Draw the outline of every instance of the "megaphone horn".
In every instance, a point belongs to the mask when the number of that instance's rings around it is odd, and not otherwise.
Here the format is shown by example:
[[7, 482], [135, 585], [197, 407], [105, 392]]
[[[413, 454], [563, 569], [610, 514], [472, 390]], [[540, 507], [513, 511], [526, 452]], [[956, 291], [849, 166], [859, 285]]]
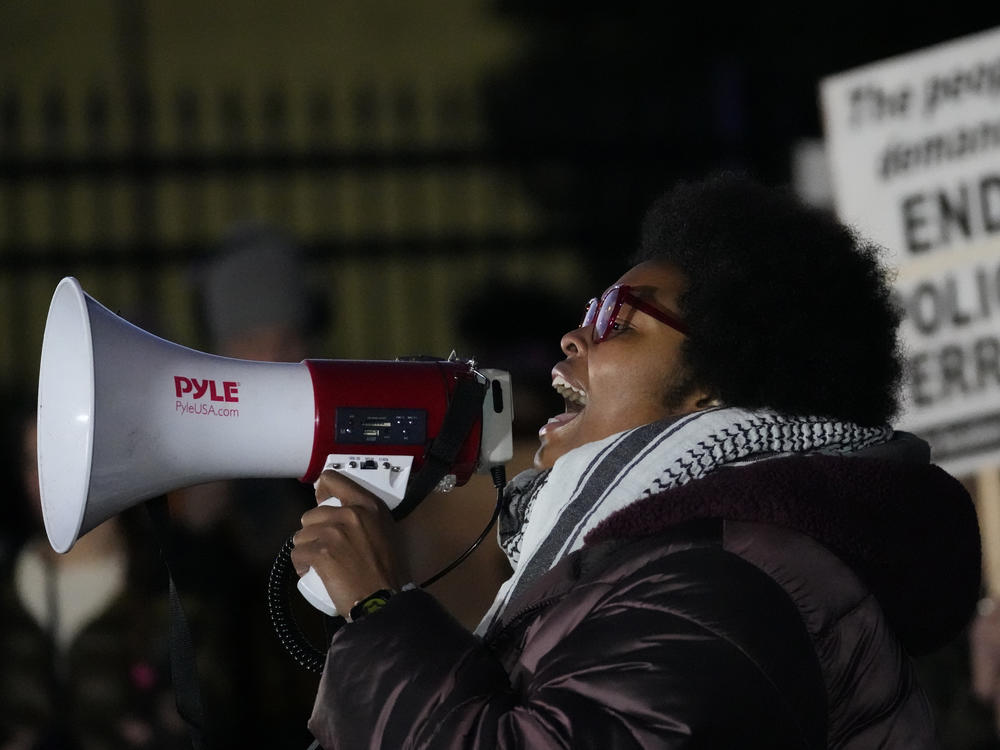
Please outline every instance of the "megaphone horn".
[[509, 375], [491, 369], [487, 379], [469, 363], [442, 360], [402, 362], [315, 360], [292, 363], [246, 361], [204, 353], [162, 339], [120, 318], [84, 292], [76, 279], [68, 276], [57, 285], [51, 301], [42, 344], [38, 397], [38, 467], [43, 516], [50, 544], [57, 552], [68, 552], [78, 537], [131, 506], [174, 489], [215, 480], [258, 477], [286, 477], [314, 481], [330, 453], [411, 456], [417, 469], [429, 440], [437, 435], [457, 381], [477, 377], [492, 381], [483, 404], [482, 417], [461, 448], [452, 469], [459, 485], [477, 470], [508, 460], [512, 451]]
[[80, 535], [137, 502], [176, 488], [234, 476], [302, 476], [306, 472], [313, 440], [314, 406], [309, 371], [300, 364], [244, 362], [198, 352], [159, 338], [125, 321], [85, 294], [75, 278], [62, 279], [52, 297], [43, 339], [38, 392], [38, 465], [44, 522], [53, 549], [65, 553]]

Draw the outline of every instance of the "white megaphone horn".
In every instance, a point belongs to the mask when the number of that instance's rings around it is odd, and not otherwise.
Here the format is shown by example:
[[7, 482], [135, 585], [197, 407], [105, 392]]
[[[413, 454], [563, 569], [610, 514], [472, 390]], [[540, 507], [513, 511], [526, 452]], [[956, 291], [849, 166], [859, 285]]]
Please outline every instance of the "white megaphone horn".
[[84, 292], [76, 279], [68, 276], [58, 284], [51, 301], [43, 339], [38, 392], [38, 467], [43, 517], [51, 547], [66, 553], [79, 537], [105, 520], [138, 503], [171, 490], [215, 480], [257, 477], [290, 477], [315, 481], [331, 454], [357, 456], [361, 465], [389, 466], [397, 456], [412, 461], [414, 471], [423, 463], [427, 447], [439, 432], [458, 384], [473, 379], [485, 388], [481, 412], [449, 469], [455, 485], [508, 460], [512, 453], [510, 379], [502, 370], [477, 370], [472, 363], [451, 360], [389, 361], [316, 360], [291, 363], [245, 361], [204, 353], [161, 339], [117, 316]]

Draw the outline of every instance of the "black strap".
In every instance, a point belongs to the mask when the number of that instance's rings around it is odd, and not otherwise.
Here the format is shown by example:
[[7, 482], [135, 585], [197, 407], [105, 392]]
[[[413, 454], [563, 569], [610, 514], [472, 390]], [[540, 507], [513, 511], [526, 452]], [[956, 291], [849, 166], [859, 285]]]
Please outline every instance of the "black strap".
[[174, 558], [169, 533], [169, 513], [166, 497], [162, 496], [148, 501], [145, 505], [161, 549], [161, 555], [168, 574], [169, 618], [169, 630], [171, 673], [178, 712], [188, 725], [194, 750], [204, 750], [204, 716], [196, 664], [193, 638], [171, 570], [171, 562]]
[[464, 379], [457, 384], [452, 400], [445, 414], [440, 431], [428, 449], [424, 458], [425, 462], [415, 476], [411, 478], [404, 499], [392, 512], [396, 520], [404, 518], [433, 490], [451, 469], [458, 454], [474, 424], [482, 415], [482, 406], [487, 386], [476, 379]]

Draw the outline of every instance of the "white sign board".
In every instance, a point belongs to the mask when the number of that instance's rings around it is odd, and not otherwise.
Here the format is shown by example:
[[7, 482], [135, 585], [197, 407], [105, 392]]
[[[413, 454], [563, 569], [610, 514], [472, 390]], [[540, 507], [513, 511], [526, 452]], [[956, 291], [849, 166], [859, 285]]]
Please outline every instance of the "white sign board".
[[845, 222], [887, 249], [886, 261], [896, 270], [896, 289], [906, 314], [901, 330], [908, 368], [904, 388], [904, 410], [899, 427], [916, 433], [931, 443], [933, 460], [957, 475], [1000, 464], [1000, 28], [828, 77], [819, 85], [836, 210]]

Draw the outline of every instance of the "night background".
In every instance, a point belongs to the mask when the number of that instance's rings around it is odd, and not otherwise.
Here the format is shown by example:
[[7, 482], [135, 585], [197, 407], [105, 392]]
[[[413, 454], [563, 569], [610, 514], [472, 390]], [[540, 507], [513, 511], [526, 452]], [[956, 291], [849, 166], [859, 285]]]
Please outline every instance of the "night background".
[[[390, 359], [399, 356], [458, 353], [513, 372], [520, 437], [533, 441], [538, 421], [562, 403], [547, 387], [562, 332], [576, 325], [585, 303], [624, 272], [645, 208], [671, 182], [723, 169], [743, 170], [770, 184], [795, 186], [814, 201], [829, 201], [814, 160], [823, 137], [817, 85], [823, 77], [1000, 26], [997, 8], [905, 5], [758, 7], [631, 2], [566, 4], [539, 0], [196, 2], [190, 0], [11, 0], [0, 4], [0, 389], [3, 395], [5, 455], [18, 456], [21, 421], [33, 406], [45, 313], [57, 281], [71, 274], [99, 302], [150, 332], [197, 350], [219, 352], [207, 294], [210, 263], [236, 228], [260, 224], [296, 251], [300, 279], [281, 284], [261, 268], [234, 309], [250, 311], [288, 298], [304, 339], [302, 358]], [[257, 593], [247, 593], [220, 622], [210, 604], [196, 626], [210, 637], [251, 630], [239, 646], [261, 660], [260, 671], [243, 661], [238, 675], [205, 668], [207, 686], [226, 684], [245, 725], [218, 729], [244, 741], [304, 748], [311, 682], [292, 674], [274, 645]], [[993, 747], [989, 712], [970, 703], [962, 645], [927, 662], [944, 724], [954, 728], [952, 750]], [[0, 571], [5, 574], [30, 520], [19, 488], [0, 516]], [[424, 561], [460, 550], [489, 514], [490, 497], [454, 529], [441, 531], [435, 515], [413, 521], [448, 537]], [[482, 563], [443, 580], [436, 591], [462, 618], [483, 604], [464, 601]], [[21, 463], [11, 459], [3, 470], [8, 487], [22, 487]], [[210, 602], [216, 578], [207, 576], [202, 591]], [[11, 746], [0, 721], [0, 750]], [[259, 593], [257, 580], [236, 587]]]
[[530, 281], [573, 295], [574, 307], [619, 275], [647, 203], [673, 180], [727, 167], [748, 171], [770, 183], [795, 183], [796, 150], [822, 137], [817, 88], [822, 77], [989, 28], [999, 16], [984, 9], [960, 14], [909, 8], [820, 9], [804, 14], [754, 8], [673, 10], [659, 3], [573, 4], [541, 2], [299, 3], [294, 10], [272, 3], [67, 2], [51, 4], [5, 3], [0, 10], [0, 264], [0, 296], [5, 314], [0, 360], [14, 384], [32, 384], [47, 301], [59, 277], [76, 274], [91, 295], [143, 326], [187, 346], [208, 347], [191, 288], [200, 266], [236, 221], [267, 221], [284, 228], [305, 250], [313, 283], [326, 299], [326, 317], [318, 318], [314, 356], [385, 357], [463, 348], [454, 310], [485, 283]]

